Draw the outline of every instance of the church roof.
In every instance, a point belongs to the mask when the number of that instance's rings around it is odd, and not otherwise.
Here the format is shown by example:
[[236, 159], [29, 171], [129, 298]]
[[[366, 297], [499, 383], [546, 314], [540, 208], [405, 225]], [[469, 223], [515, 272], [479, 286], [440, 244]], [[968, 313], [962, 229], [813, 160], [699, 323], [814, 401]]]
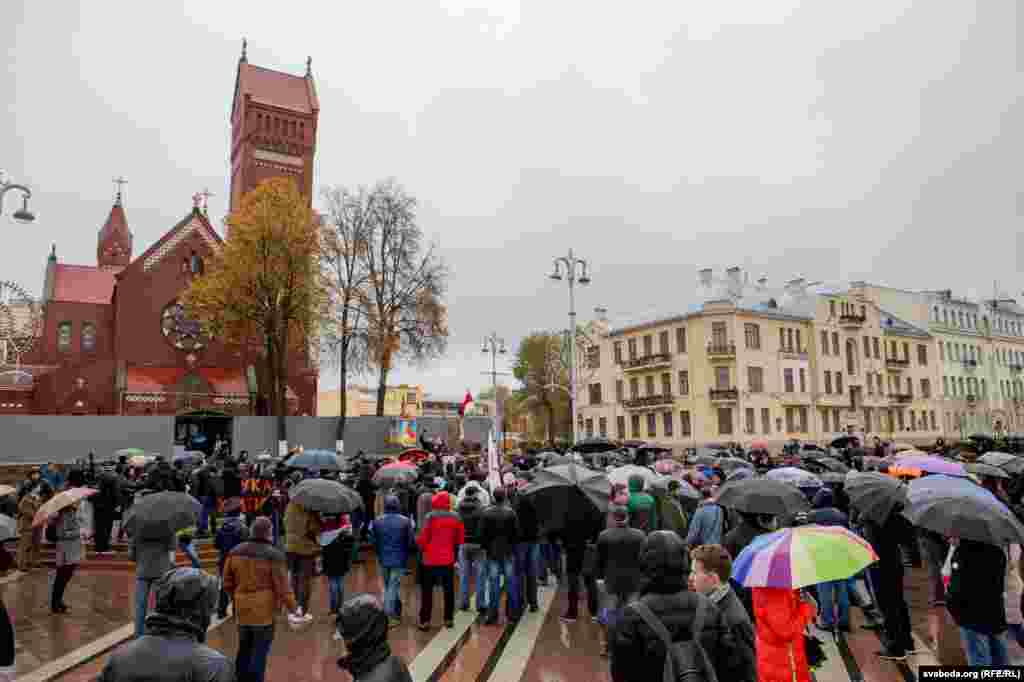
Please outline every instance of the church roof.
[[59, 302], [85, 303], [96, 304], [110, 304], [113, 294], [116, 281], [115, 277], [120, 268], [67, 264], [56, 264], [54, 272], [54, 287], [53, 300]]
[[249, 95], [253, 102], [264, 104], [307, 114], [319, 108], [314, 86], [311, 77], [297, 76], [253, 65], [243, 61], [239, 63], [235, 98]]
[[123, 207], [119, 199], [112, 207], [110, 213], [106, 222], [99, 232], [99, 240], [101, 243], [116, 233], [127, 239], [131, 236], [126, 217]]
[[217, 248], [223, 241], [199, 207], [194, 209], [152, 245], [135, 260], [142, 261], [143, 271], [149, 271], [193, 231], [197, 231], [213, 248]]

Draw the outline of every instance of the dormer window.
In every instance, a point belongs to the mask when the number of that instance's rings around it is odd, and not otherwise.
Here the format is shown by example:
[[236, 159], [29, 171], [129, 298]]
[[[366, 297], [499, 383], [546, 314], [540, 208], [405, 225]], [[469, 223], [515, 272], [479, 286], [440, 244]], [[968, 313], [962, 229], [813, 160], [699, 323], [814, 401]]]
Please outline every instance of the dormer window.
[[84, 352], [90, 352], [95, 351], [96, 345], [96, 326], [92, 323], [83, 323], [81, 331], [81, 350]]
[[190, 264], [190, 272], [194, 275], [202, 275], [204, 270], [204, 264], [202, 258], [193, 252], [191, 257]]
[[71, 350], [72, 334], [72, 324], [69, 320], [61, 323], [57, 326], [57, 348], [59, 352], [68, 352]]

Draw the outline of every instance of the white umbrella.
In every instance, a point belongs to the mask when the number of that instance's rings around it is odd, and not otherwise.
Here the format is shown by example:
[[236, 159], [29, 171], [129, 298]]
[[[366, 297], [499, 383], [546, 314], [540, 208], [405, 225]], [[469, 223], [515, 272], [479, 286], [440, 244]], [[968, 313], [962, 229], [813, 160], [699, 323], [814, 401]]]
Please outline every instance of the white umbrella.
[[608, 474], [609, 481], [613, 484], [623, 484], [628, 485], [630, 478], [634, 476], [641, 476], [644, 480], [645, 487], [650, 487], [654, 482], [664, 478], [648, 468], [636, 465], [627, 465], [617, 468]]

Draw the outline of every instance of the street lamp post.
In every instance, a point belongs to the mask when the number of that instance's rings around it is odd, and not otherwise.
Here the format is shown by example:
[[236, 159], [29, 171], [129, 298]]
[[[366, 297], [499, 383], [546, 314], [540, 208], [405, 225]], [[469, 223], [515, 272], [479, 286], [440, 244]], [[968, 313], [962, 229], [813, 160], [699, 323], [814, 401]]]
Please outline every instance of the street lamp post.
[[570, 405], [572, 428], [572, 446], [578, 442], [578, 428], [576, 416], [577, 379], [576, 370], [576, 334], [577, 330], [575, 306], [574, 289], [576, 282], [586, 287], [591, 281], [588, 275], [588, 261], [576, 257], [572, 249], [569, 249], [568, 255], [555, 258], [553, 262], [554, 269], [549, 278], [560, 282], [563, 278], [562, 269], [564, 265], [569, 292], [569, 318], [570, 322], [569, 345]]
[[[482, 346], [482, 353], [491, 353], [492, 369], [489, 373], [492, 379], [492, 387], [495, 403], [494, 415], [492, 417], [492, 431], [496, 437], [496, 446], [498, 450], [499, 456], [503, 455], [503, 442], [498, 442], [497, 438], [499, 431], [499, 398], [497, 392], [497, 384], [496, 380], [498, 375], [508, 373], [496, 371], [497, 355], [504, 355], [507, 353], [505, 340], [497, 336], [496, 332], [492, 332], [490, 335], [484, 338]], [[502, 434], [502, 441], [505, 439]]]
[[0, 175], [0, 216], [3, 212], [3, 199], [6, 193], [11, 190], [19, 190], [23, 196], [22, 208], [17, 210], [12, 214], [12, 218], [17, 222], [25, 224], [35, 221], [35, 215], [28, 209], [28, 201], [31, 196], [31, 191], [27, 186], [6, 181], [1, 173]]

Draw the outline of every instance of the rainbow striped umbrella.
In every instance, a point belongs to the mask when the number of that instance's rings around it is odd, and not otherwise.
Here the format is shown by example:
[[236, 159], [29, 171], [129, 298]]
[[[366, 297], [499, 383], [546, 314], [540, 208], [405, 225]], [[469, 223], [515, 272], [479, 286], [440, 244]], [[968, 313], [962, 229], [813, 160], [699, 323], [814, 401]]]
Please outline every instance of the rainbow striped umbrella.
[[835, 526], [805, 525], [781, 530], [760, 536], [741, 552], [733, 566], [733, 578], [743, 586], [796, 589], [820, 583], [848, 579], [879, 558], [869, 543], [843, 527]]

